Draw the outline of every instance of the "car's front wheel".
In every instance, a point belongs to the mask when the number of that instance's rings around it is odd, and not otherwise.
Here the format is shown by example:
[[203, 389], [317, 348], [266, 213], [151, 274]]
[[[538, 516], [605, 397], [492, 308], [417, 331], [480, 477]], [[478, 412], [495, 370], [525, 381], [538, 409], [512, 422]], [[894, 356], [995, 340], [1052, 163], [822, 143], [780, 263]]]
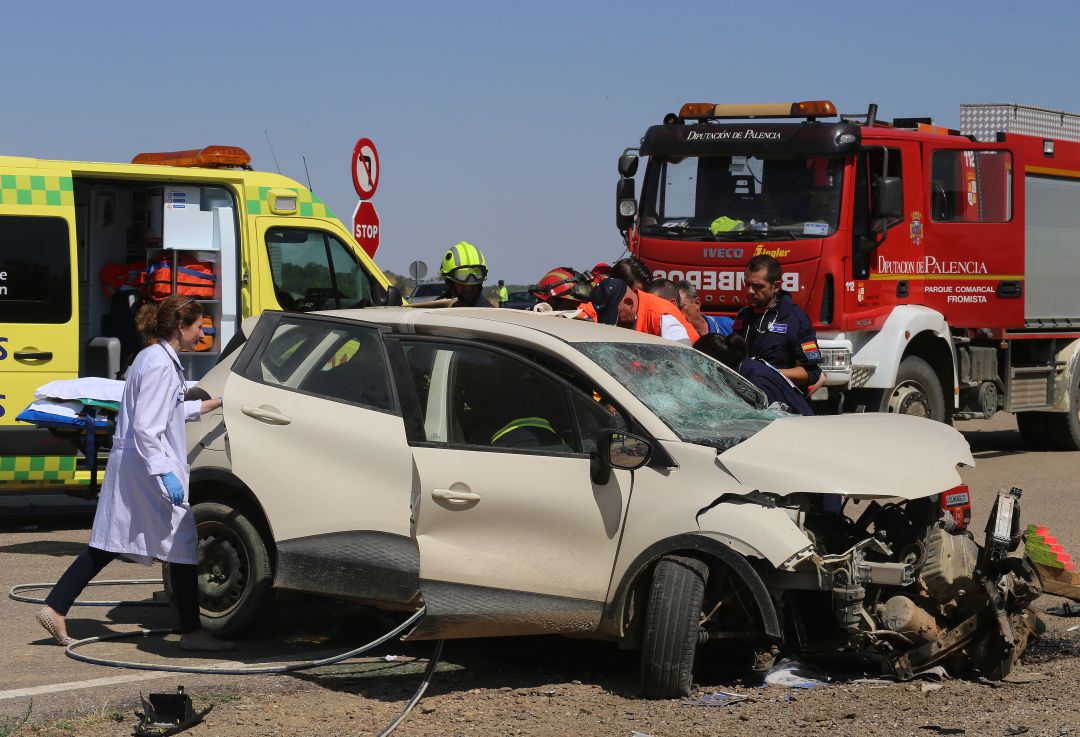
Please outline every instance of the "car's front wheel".
[[[198, 584], [201, 621], [204, 628], [220, 636], [233, 636], [241, 632], [263, 608], [269, 604], [273, 596], [272, 582], [273, 576], [271, 557], [263, 535], [244, 509], [217, 502], [205, 502], [193, 505], [199, 543]], [[172, 595], [169, 575], [166, 569], [164, 577], [167, 592]]]
[[649, 590], [641, 647], [641, 686], [643, 695], [648, 698], [675, 698], [690, 694], [695, 656], [698, 647], [702, 610], [709, 569], [701, 560], [679, 556], [666, 556], [657, 563]]

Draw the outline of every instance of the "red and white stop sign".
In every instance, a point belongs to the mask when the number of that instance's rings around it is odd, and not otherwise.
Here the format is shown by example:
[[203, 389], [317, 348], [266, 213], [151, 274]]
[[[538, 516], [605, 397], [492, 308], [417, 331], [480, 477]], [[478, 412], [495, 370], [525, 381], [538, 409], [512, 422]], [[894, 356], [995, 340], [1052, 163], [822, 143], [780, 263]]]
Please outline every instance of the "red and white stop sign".
[[373, 258], [380, 242], [379, 223], [379, 218], [373, 203], [367, 200], [362, 200], [358, 204], [353, 216], [353, 235], [360, 246], [369, 254]]

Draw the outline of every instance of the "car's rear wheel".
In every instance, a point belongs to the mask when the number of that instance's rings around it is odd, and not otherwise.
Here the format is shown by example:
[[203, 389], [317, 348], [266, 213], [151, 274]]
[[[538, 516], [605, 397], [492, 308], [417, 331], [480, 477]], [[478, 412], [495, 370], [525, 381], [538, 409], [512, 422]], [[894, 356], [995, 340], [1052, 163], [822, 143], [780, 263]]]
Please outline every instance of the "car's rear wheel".
[[[242, 632], [273, 597], [272, 578], [272, 563], [267, 545], [257, 526], [243, 509], [216, 502], [205, 502], [193, 505], [199, 542], [198, 584], [201, 621], [204, 628], [220, 636], [232, 636]], [[167, 592], [172, 595], [168, 572], [164, 576]]]
[[641, 687], [643, 695], [648, 698], [676, 698], [690, 693], [695, 655], [698, 647], [702, 609], [709, 568], [700, 560], [678, 556], [666, 556], [657, 562], [650, 587], [642, 636], [641, 659]]

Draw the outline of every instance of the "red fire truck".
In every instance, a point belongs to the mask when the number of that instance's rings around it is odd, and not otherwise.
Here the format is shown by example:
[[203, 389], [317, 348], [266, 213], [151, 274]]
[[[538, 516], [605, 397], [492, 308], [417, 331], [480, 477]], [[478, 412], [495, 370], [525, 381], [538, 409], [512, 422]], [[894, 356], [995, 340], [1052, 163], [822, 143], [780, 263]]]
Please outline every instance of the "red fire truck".
[[[1080, 449], [1080, 296], [1080, 188], [1080, 116], [1013, 104], [961, 105], [961, 131], [939, 127], [926, 118], [879, 120], [875, 104], [864, 114], [838, 116], [831, 101], [757, 105], [689, 103], [646, 131], [639, 148], [625, 150], [618, 164], [617, 223], [632, 254], [643, 260], [657, 277], [689, 281], [698, 288], [705, 313], [732, 314], [744, 304], [743, 278], [746, 262], [757, 253], [776, 256], [784, 270], [783, 285], [816, 323], [827, 376], [825, 391], [816, 393], [835, 411], [869, 410], [916, 414], [944, 421], [989, 417], [999, 410], [1015, 413], [1025, 441], [1037, 448]], [[647, 157], [640, 199], [634, 193], [638, 155]]]

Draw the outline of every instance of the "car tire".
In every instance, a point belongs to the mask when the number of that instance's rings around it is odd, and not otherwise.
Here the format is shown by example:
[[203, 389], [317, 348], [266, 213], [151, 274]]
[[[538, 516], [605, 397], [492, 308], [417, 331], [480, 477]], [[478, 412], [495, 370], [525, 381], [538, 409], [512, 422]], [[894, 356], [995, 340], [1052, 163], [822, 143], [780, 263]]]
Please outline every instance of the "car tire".
[[656, 564], [650, 586], [642, 635], [641, 658], [641, 692], [647, 698], [674, 698], [690, 695], [693, 667], [698, 644], [702, 607], [708, 575], [708, 567], [702, 561], [679, 556], [666, 556]]
[[[203, 628], [219, 636], [234, 636], [242, 632], [259, 612], [270, 603], [273, 597], [273, 568], [269, 550], [263, 535], [244, 509], [217, 502], [203, 502], [193, 506], [198, 536], [199, 557], [198, 572], [200, 615]], [[168, 570], [163, 575], [167, 594], [173, 599]]]
[[930, 365], [924, 360], [916, 356], [908, 356], [902, 360], [898, 369], [893, 389], [882, 392], [878, 411], [924, 417], [940, 422], [947, 422], [949, 416], [940, 380]]

